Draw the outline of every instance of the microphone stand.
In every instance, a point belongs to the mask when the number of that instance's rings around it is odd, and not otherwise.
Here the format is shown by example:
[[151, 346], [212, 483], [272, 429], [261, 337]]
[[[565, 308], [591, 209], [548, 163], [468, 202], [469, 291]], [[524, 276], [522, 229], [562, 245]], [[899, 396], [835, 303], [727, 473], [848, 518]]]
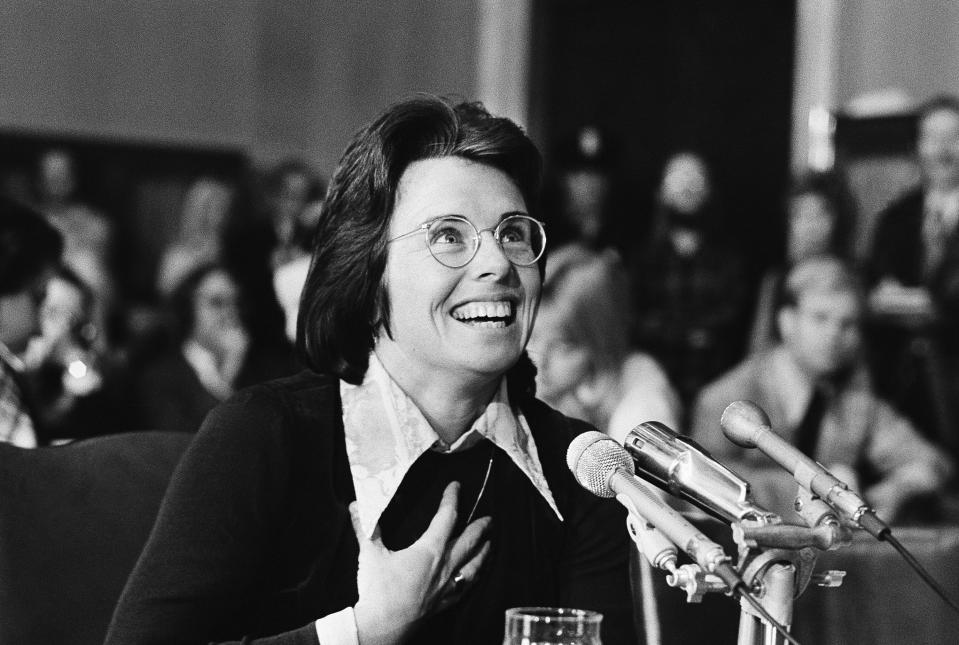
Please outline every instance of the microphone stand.
[[[787, 632], [792, 624], [794, 601], [813, 580], [818, 586], [839, 587], [846, 572], [832, 571], [813, 575], [818, 550], [833, 550], [851, 543], [851, 531], [840, 522], [831, 507], [800, 487], [796, 507], [807, 527], [784, 524], [779, 516], [768, 513], [749, 513], [731, 524], [734, 538], [739, 548], [737, 569], [747, 589], [740, 596], [740, 618], [737, 645], [784, 645], [797, 642]], [[715, 592], [734, 593], [727, 584], [716, 575], [706, 573], [696, 564], [676, 565], [675, 554], [665, 558], [661, 540], [657, 539], [650, 525], [631, 511], [626, 524], [639, 549], [653, 566], [668, 571], [667, 583], [686, 592], [687, 602], [700, 603], [705, 593]]]
[[[747, 518], [732, 526], [734, 537], [740, 548], [740, 575], [755, 593], [764, 610], [778, 623], [787, 627], [792, 626], [794, 601], [813, 580], [820, 586], [836, 587], [841, 585], [845, 571], [829, 571], [824, 574], [814, 575], [813, 571], [818, 554], [816, 550], [830, 550], [850, 545], [852, 532], [841, 523], [831, 508], [826, 503], [800, 487], [796, 501], [796, 508], [807, 527], [784, 524], [778, 519], [771, 522], [768, 516]], [[781, 645], [787, 642], [785, 638], [766, 617], [761, 616], [746, 599], [740, 600], [741, 612], [737, 645]]]

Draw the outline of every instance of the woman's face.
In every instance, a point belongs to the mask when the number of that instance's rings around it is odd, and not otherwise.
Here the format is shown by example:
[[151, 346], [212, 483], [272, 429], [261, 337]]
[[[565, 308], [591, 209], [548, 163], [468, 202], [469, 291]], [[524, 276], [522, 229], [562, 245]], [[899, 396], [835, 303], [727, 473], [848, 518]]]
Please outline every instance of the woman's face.
[[[538, 266], [513, 266], [492, 236], [492, 231], [482, 232], [479, 248], [474, 258], [462, 268], [448, 268], [430, 256], [425, 231], [390, 242], [384, 280], [390, 304], [391, 339], [385, 329], [379, 332], [375, 353], [391, 373], [401, 370], [411, 379], [442, 379], [444, 374], [471, 375], [485, 381], [502, 374], [518, 360], [528, 341], [539, 300], [541, 283]], [[516, 185], [502, 171], [456, 157], [444, 157], [413, 162], [401, 176], [390, 226], [389, 239], [411, 231], [438, 216], [457, 214], [468, 218], [478, 230], [493, 229], [506, 214], [527, 213], [525, 201]]]
[[537, 368], [537, 393], [540, 398], [565, 412], [567, 408], [561, 406], [565, 397], [573, 397], [577, 386], [588, 379], [591, 367], [590, 353], [586, 346], [573, 339], [567, 329], [568, 312], [562, 310], [559, 302], [541, 305], [537, 318], [536, 328], [529, 346], [529, 353]]
[[707, 169], [704, 163], [698, 156], [686, 153], [678, 155], [672, 158], [667, 165], [663, 177], [661, 190], [663, 202], [681, 214], [686, 215], [693, 215], [705, 204], [710, 194], [710, 186]]
[[194, 296], [194, 314], [193, 337], [201, 345], [209, 348], [218, 347], [224, 333], [241, 327], [239, 311], [237, 286], [227, 273], [221, 270], [215, 270], [206, 275], [197, 286]]
[[46, 294], [41, 309], [40, 331], [44, 337], [51, 340], [67, 337], [76, 326], [84, 322], [89, 317], [85, 307], [83, 292], [76, 285], [60, 277], [53, 277], [47, 284]]

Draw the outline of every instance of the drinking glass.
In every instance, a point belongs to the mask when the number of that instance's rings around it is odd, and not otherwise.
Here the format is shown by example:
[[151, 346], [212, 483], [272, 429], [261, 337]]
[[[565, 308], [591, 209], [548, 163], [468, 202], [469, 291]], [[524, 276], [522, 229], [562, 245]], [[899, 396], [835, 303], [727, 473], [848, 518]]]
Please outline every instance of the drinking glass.
[[506, 627], [503, 645], [601, 645], [600, 632], [602, 614], [598, 612], [572, 608], [538, 607], [517, 607], [505, 611]]

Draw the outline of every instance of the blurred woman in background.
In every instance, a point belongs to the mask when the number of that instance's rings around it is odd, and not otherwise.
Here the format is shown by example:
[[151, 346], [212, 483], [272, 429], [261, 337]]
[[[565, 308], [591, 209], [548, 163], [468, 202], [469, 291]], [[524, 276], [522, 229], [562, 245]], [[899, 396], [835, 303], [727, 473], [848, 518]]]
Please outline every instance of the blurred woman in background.
[[137, 385], [135, 397], [139, 424], [152, 429], [196, 432], [207, 412], [244, 386], [290, 374], [296, 370], [291, 347], [273, 338], [262, 338], [248, 321], [261, 310], [229, 269], [221, 263], [204, 263], [192, 270], [174, 291], [170, 300], [173, 328], [172, 347], [145, 367]]
[[570, 416], [582, 418], [621, 442], [630, 429], [644, 421], [659, 421], [679, 431], [681, 412], [679, 399], [663, 369], [650, 355], [630, 349], [628, 287], [624, 269], [613, 252], [596, 254], [579, 247], [568, 246], [551, 255], [536, 325], [530, 344], [530, 353], [537, 367], [537, 392], [544, 400]]

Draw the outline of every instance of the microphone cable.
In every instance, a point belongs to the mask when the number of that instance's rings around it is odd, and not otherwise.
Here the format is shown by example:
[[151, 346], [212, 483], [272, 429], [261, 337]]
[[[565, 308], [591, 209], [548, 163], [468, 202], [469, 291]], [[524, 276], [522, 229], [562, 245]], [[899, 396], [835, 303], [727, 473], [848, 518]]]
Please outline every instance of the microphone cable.
[[959, 608], [954, 601], [950, 599], [943, 588], [911, 553], [901, 543], [892, 533], [888, 527], [877, 536], [879, 540], [887, 542], [892, 545], [927, 585], [955, 612], [959, 615]]
[[722, 563], [716, 567], [713, 573], [722, 579], [728, 587], [731, 595], [736, 595], [748, 602], [754, 610], [784, 638], [793, 645], [801, 645], [788, 631], [785, 627], [774, 618], [749, 591], [745, 583], [728, 563]]

